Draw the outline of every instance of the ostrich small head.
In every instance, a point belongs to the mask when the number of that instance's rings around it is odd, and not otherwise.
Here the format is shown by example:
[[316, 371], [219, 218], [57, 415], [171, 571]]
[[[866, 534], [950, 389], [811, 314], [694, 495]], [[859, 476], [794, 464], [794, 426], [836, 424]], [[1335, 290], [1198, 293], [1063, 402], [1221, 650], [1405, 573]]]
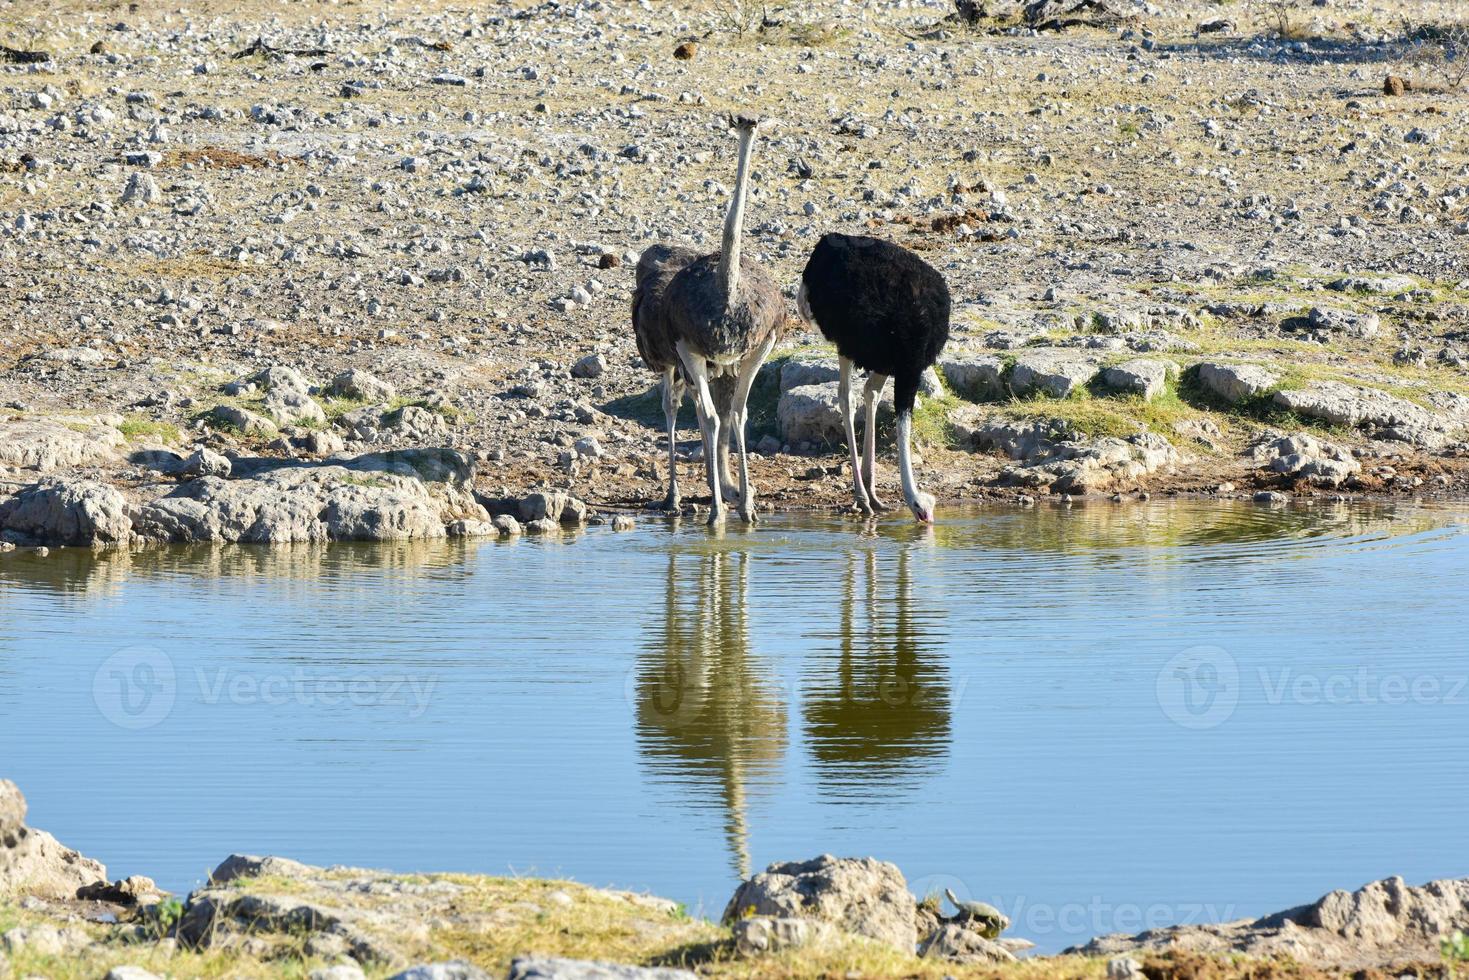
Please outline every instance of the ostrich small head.
[[759, 128], [762, 122], [758, 117], [739, 114], [731, 114], [728, 118], [729, 126], [732, 128], [742, 132], [748, 131], [752, 132]]
[[931, 525], [935, 519], [936, 499], [930, 494], [919, 491], [909, 503], [910, 509], [918, 521]]

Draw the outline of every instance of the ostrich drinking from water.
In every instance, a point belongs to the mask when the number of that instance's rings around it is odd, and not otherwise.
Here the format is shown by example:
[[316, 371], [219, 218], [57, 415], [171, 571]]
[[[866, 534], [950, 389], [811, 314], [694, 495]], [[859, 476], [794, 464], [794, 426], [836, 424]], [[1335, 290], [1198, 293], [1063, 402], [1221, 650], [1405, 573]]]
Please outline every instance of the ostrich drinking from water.
[[[865, 513], [888, 509], [875, 494], [875, 399], [889, 376], [894, 379], [900, 475], [905, 500], [918, 521], [933, 522], [935, 499], [918, 489], [911, 467], [910, 448], [912, 415], [922, 372], [934, 364], [948, 339], [951, 302], [949, 290], [943, 276], [908, 249], [870, 237], [828, 234], [816, 245], [803, 273], [798, 302], [802, 318], [817, 325], [823, 335], [837, 346], [840, 364], [840, 400], [853, 473], [855, 508]], [[869, 373], [864, 389], [865, 451], [859, 460], [850, 377], [855, 364]]]

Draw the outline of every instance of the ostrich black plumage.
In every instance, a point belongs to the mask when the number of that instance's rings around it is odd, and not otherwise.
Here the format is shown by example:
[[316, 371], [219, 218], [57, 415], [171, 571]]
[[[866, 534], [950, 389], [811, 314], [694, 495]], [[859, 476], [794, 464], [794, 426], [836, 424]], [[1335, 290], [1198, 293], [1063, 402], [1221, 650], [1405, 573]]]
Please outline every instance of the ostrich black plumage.
[[[918, 489], [912, 470], [910, 451], [912, 415], [922, 373], [936, 361], [949, 336], [951, 296], [943, 276], [908, 249], [878, 239], [831, 233], [820, 239], [803, 271], [798, 303], [801, 315], [837, 347], [840, 365], [840, 402], [851, 457], [856, 508], [866, 513], [889, 508], [874, 495], [876, 397], [889, 376], [893, 379], [898, 436], [899, 469], [905, 500], [918, 521], [933, 522], [934, 498]], [[851, 386], [853, 365], [869, 372], [864, 388], [864, 454], [859, 460]]]

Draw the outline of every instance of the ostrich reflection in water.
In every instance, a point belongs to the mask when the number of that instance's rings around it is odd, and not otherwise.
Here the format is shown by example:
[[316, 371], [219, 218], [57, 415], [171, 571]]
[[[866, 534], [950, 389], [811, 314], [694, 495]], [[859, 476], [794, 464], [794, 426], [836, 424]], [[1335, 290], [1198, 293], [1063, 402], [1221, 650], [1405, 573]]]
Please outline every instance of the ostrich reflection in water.
[[[841, 616], [834, 664], [828, 651], [809, 673], [803, 694], [806, 734], [822, 785], [842, 794], [871, 799], [879, 787], [883, 797], [938, 769], [947, 752], [950, 735], [950, 698], [948, 673], [939, 648], [942, 632], [939, 614], [915, 605], [910, 551], [904, 548], [891, 557], [871, 549], [849, 553], [842, 583]], [[884, 569], [895, 572], [896, 588], [890, 591], [883, 588]]]
[[655, 770], [691, 786], [690, 799], [699, 799], [698, 787], [715, 787], [736, 874], [746, 878], [750, 872], [746, 810], [751, 787], [773, 787], [786, 747], [786, 708], [768, 676], [770, 666], [760, 664], [752, 654], [746, 615], [749, 555], [717, 552], [668, 557], [664, 615], [653, 624], [650, 642], [639, 666], [637, 684], [637, 732], [640, 748]]
[[[723, 551], [708, 554], [668, 556], [665, 608], [649, 625], [650, 640], [638, 667], [636, 696], [638, 745], [653, 772], [681, 786], [692, 805], [720, 807], [735, 874], [747, 878], [750, 872], [747, 808], [750, 797], [777, 792], [787, 748], [787, 710], [775, 664], [753, 653], [747, 615], [750, 555]], [[933, 615], [914, 605], [909, 553], [884, 554], [868, 549], [848, 555], [840, 582], [839, 611], [835, 631], [817, 629], [805, 634], [804, 650], [781, 651], [803, 657], [805, 732], [820, 787], [838, 794], [882, 803], [941, 765], [950, 737], [950, 694]]]

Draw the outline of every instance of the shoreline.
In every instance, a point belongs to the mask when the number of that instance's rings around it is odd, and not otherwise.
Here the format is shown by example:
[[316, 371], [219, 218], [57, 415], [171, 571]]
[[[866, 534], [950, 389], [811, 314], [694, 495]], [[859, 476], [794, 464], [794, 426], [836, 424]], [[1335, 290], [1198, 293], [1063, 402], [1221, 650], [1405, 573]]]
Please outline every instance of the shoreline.
[[314, 980], [536, 977], [547, 980], [693, 980], [697, 977], [881, 977], [1131, 978], [1202, 974], [1227, 978], [1452, 976], [1452, 964], [1439, 956], [1439, 943], [1469, 924], [1469, 878], [1413, 887], [1394, 877], [1260, 918], [1153, 928], [1137, 935], [1107, 934], [1056, 953], [1038, 954], [1001, 909], [945, 892], [915, 896], [897, 866], [872, 858], [822, 857], [775, 864], [739, 883], [719, 920], [692, 918], [680, 904], [656, 896], [588, 886], [567, 880], [309, 866], [288, 858], [231, 855], [187, 896], [171, 896], [139, 874], [110, 881], [107, 869], [24, 824], [25, 800], [13, 784], [0, 779], [0, 972], [56, 978], [108, 977], [117, 980], [197, 974], [255, 977], [308, 976]]

